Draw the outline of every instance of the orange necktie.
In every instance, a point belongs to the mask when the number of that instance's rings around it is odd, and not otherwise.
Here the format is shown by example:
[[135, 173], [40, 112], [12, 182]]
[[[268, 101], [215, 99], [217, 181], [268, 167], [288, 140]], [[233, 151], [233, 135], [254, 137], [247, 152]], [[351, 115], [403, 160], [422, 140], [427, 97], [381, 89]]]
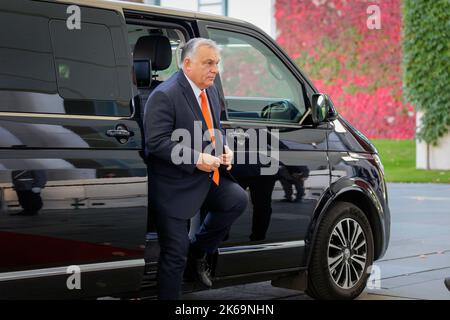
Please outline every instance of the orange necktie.
[[[214, 132], [211, 120], [212, 118], [208, 107], [207, 98], [204, 90], [202, 90], [200, 95], [201, 99], [201, 105], [202, 113], [210, 133], [211, 139], [213, 144], [215, 144], [215, 141]], [[219, 171], [220, 170], [216, 169], [214, 171], [212, 180], [218, 187], [219, 183]]]

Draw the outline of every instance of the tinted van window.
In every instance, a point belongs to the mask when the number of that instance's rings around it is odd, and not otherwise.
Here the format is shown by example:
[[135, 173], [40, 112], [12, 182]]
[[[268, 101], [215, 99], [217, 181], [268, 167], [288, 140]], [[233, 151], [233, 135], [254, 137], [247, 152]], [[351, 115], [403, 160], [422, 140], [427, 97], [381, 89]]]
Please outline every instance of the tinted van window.
[[115, 68], [115, 63], [114, 52], [110, 33], [107, 27], [102, 25], [87, 23], [83, 23], [80, 30], [69, 30], [66, 26], [66, 21], [51, 20], [50, 25], [51, 35], [54, 51], [53, 50], [57, 78], [58, 90], [60, 94], [63, 98], [74, 99], [87, 99], [112, 100], [119, 96], [118, 89], [117, 76]]
[[306, 109], [302, 84], [294, 77], [292, 73], [266, 44], [254, 37], [241, 33], [212, 28], [208, 29], [210, 38], [215, 41], [221, 49], [220, 67], [222, 71], [220, 75], [228, 112], [228, 119], [296, 123], [304, 116]]
[[0, 111], [7, 112], [56, 113], [80, 115], [123, 116], [130, 116], [129, 100], [132, 96], [131, 71], [131, 56], [126, 46], [124, 29], [122, 30], [119, 16], [109, 11], [92, 9], [80, 9], [91, 21], [82, 21], [80, 30], [69, 30], [66, 25], [66, 21], [59, 16], [55, 19], [52, 13], [60, 14], [62, 8], [65, 14], [65, 5], [57, 4], [41, 3], [40, 6], [48, 6], [48, 15], [33, 15], [27, 12], [22, 13], [5, 11], [0, 12], [0, 38], [2, 42], [0, 48]]
[[56, 93], [56, 84], [52, 50], [48, 27], [48, 19], [44, 17], [25, 15], [7, 12], [0, 12], [0, 37], [1, 41], [0, 52], [0, 90], [15, 90], [39, 92], [52, 93]]

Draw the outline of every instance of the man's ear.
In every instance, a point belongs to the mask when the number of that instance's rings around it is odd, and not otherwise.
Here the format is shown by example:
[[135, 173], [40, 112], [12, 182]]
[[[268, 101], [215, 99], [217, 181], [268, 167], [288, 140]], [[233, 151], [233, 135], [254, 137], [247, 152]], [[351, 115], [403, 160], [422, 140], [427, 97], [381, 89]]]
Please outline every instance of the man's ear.
[[185, 58], [183, 62], [183, 69], [185, 69], [187, 71], [191, 71], [191, 60], [189, 58]]

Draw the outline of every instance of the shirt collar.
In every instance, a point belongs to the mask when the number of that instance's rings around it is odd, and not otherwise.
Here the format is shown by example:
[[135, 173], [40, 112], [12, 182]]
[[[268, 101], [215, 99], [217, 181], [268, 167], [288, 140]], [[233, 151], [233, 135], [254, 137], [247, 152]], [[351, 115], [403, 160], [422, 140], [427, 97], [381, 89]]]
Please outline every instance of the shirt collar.
[[[197, 99], [198, 99], [202, 91], [187, 75], [183, 72], [184, 75], [188, 81]], [[204, 90], [205, 92], [206, 94], [206, 90]]]

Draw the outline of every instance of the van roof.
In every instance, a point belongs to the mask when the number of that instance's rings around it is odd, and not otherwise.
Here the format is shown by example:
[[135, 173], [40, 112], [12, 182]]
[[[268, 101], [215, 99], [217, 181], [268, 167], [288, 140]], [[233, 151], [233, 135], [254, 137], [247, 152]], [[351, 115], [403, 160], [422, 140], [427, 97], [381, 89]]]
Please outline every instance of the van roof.
[[202, 13], [200, 12], [184, 10], [180, 10], [173, 8], [169, 8], [146, 4], [126, 1], [106, 0], [55, 0], [58, 2], [102, 8], [114, 10], [123, 13], [124, 10], [134, 10], [152, 13], [165, 14], [182, 17], [198, 19], [213, 20], [224, 22], [232, 22], [251, 26], [251, 24], [245, 21], [237, 19], [219, 15]]

